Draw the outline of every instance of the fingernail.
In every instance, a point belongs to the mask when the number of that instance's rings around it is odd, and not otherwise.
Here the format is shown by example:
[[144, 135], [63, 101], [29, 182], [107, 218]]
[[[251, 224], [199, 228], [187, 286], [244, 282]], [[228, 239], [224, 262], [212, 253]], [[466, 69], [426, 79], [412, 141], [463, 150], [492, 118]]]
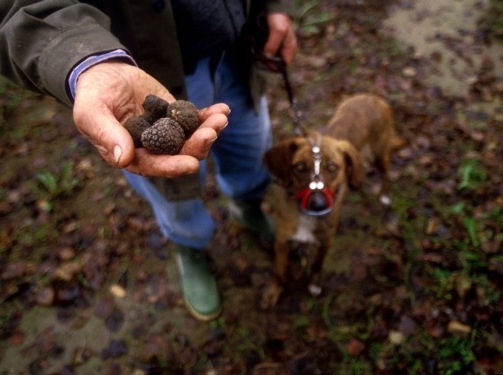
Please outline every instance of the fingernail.
[[208, 149], [212, 146], [215, 141], [216, 141], [217, 137], [214, 138], [206, 141], [206, 146]]
[[117, 146], [114, 146], [113, 153], [115, 161], [118, 164], [122, 155], [122, 150], [120, 146], [119, 145], [115, 145]]

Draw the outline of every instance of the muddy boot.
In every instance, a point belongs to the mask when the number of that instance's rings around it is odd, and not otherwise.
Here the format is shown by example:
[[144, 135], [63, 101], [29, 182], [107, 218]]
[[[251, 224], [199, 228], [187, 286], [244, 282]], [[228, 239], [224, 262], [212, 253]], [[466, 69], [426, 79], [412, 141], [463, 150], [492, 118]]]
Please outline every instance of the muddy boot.
[[273, 247], [274, 235], [272, 225], [261, 209], [261, 200], [243, 200], [231, 200], [229, 204], [229, 210], [231, 217], [237, 221], [253, 234], [256, 235], [258, 240], [262, 246], [268, 249]]
[[196, 318], [203, 321], [207, 321], [215, 319], [221, 313], [221, 303], [216, 281], [209, 267], [204, 251], [183, 246], [177, 246], [176, 253], [176, 261], [180, 276], [183, 296], [185, 304], [190, 313]]

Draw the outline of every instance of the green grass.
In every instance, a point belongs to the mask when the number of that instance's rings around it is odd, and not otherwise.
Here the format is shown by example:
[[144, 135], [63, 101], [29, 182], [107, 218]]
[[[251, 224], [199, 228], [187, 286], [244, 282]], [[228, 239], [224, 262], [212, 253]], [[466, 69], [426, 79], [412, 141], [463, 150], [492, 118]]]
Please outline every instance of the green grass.
[[307, 35], [311, 34], [315, 34], [320, 32], [320, 28], [333, 20], [332, 14], [324, 13], [319, 11], [320, 0], [312, 0], [308, 1], [304, 0], [296, 0], [295, 3], [296, 14], [295, 15], [295, 26], [297, 30], [300, 30]]
[[490, 0], [490, 7], [485, 19], [485, 23], [487, 26], [492, 36], [500, 40], [503, 40], [503, 2], [500, 0]]

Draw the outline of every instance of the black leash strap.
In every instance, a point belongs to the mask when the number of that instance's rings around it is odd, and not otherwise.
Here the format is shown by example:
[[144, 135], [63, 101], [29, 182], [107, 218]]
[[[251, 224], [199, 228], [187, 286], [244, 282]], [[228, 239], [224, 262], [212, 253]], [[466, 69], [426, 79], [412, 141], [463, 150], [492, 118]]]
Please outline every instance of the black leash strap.
[[307, 136], [307, 133], [304, 127], [301, 125], [302, 113], [298, 108], [297, 101], [293, 93], [293, 91], [289, 77], [288, 69], [285, 63], [281, 60], [280, 68], [284, 83], [287, 93], [290, 104], [290, 106], [295, 127], [295, 132], [299, 135], [303, 136]]
[[[296, 99], [294, 95], [286, 64], [280, 57], [268, 57], [261, 54], [255, 54], [255, 58], [268, 69], [275, 72], [281, 73], [284, 83], [293, 117], [295, 128], [295, 133], [299, 136], [305, 137], [309, 143], [313, 158], [313, 172], [310, 177], [310, 181], [307, 187], [296, 194], [295, 198], [298, 202], [303, 213], [313, 216], [322, 216], [331, 212], [336, 194], [331, 190], [329, 186], [325, 186], [322, 171], [321, 173], [322, 155], [322, 148], [321, 150], [322, 137], [320, 133], [316, 132], [309, 134], [301, 123], [302, 117], [302, 113], [298, 108]], [[312, 139], [314, 135], [316, 139]]]
[[318, 133], [315, 141], [312, 137], [311, 137], [301, 123], [302, 115], [301, 111], [298, 108], [296, 99], [293, 93], [291, 82], [289, 78], [288, 69], [286, 64], [282, 59], [278, 57], [279, 58], [269, 59], [276, 64], [275, 65], [282, 75], [290, 104], [295, 127], [295, 131], [297, 135], [305, 137], [309, 142], [313, 156], [314, 162], [314, 170], [312, 180], [317, 184], [310, 187], [312, 189], [318, 189], [320, 190], [324, 188], [322, 176], [320, 171], [320, 167], [322, 158], [321, 147], [321, 138]]
[[301, 123], [302, 117], [302, 112], [298, 108], [297, 101], [294, 95], [289, 75], [287, 66], [283, 59], [279, 57], [268, 57], [261, 54], [255, 54], [255, 58], [260, 62], [266, 66], [272, 71], [279, 72], [282, 76], [285, 87], [287, 93], [291, 111], [295, 127], [295, 133], [298, 135], [307, 137], [307, 133], [306, 130]]

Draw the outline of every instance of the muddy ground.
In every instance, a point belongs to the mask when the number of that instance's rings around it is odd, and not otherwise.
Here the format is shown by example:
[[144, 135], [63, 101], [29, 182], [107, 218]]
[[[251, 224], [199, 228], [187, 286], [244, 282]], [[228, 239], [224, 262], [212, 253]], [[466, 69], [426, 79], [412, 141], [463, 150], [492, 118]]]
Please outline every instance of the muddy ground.
[[[184, 309], [169, 241], [162, 239], [148, 206], [130, 189], [119, 171], [107, 166], [73, 127], [69, 111], [48, 99], [1, 84], [0, 263], [0, 374], [402, 374], [495, 374], [503, 372], [502, 234], [503, 214], [502, 176], [503, 92], [501, 42], [491, 36], [484, 21], [490, 8], [486, 1], [320, 1], [312, 9], [304, 1], [297, 18], [301, 50], [289, 73], [307, 126], [324, 125], [336, 104], [347, 94], [372, 91], [388, 99], [394, 110], [398, 132], [409, 143], [393, 156], [391, 209], [384, 209], [377, 200], [378, 177], [370, 170], [362, 191], [351, 193], [344, 206], [338, 237], [324, 266], [323, 295], [314, 298], [301, 286], [293, 285], [275, 309], [258, 309], [262, 285], [272, 273], [271, 255], [250, 236], [229, 220], [225, 200], [210, 177], [204, 196], [220, 227], [208, 251], [225, 301], [223, 315], [209, 324], [193, 320]], [[276, 140], [293, 134], [287, 99], [279, 76], [271, 76], [270, 103]]]

